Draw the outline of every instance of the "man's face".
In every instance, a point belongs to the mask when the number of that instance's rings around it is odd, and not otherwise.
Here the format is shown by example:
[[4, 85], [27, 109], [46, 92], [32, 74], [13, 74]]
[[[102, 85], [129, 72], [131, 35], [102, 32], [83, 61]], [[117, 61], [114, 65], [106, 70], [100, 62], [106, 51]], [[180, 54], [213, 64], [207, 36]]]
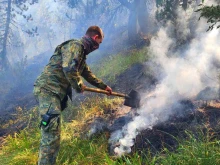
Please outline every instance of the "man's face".
[[103, 38], [101, 37], [100, 39], [98, 35], [93, 36], [95, 37], [91, 37], [100, 45], [102, 42]]
[[99, 44], [101, 44], [103, 39], [101, 38], [96, 38], [96, 42]]

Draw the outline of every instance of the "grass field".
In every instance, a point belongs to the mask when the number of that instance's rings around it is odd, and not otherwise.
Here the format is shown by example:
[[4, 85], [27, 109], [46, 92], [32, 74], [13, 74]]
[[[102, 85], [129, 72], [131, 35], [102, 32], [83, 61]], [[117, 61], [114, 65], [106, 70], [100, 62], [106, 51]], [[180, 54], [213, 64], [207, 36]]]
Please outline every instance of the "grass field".
[[[191, 132], [186, 130], [187, 136], [185, 139], [176, 139], [178, 142], [178, 148], [174, 151], [170, 151], [166, 148], [164, 148], [156, 154], [153, 154], [149, 152], [141, 153], [134, 153], [120, 157], [121, 158], [109, 155], [108, 148], [108, 135], [104, 133], [91, 138], [87, 138], [84, 136], [87, 132], [86, 128], [87, 122], [96, 116], [102, 116], [106, 109], [113, 109], [122, 104], [123, 100], [118, 98], [110, 99], [106, 97], [95, 97], [87, 99], [77, 107], [71, 105], [62, 115], [62, 135], [61, 146], [57, 161], [57, 165], [220, 165], [220, 140], [207, 130], [206, 133], [199, 129], [196, 137], [193, 132]], [[19, 132], [6, 137], [0, 149], [0, 164], [5, 165], [35, 165], [37, 161], [40, 135], [38, 125], [36, 118], [38, 118], [38, 107], [33, 107], [27, 117], [26, 111], [23, 116], [20, 114], [20, 120], [28, 120], [28, 126]], [[147, 54], [147, 48], [139, 51], [132, 51], [127, 54], [119, 54], [112, 57], [101, 62], [101, 66], [106, 68], [102, 70], [93, 66], [94, 73], [99, 75], [100, 78], [105, 77], [109, 77], [109, 81], [114, 81], [116, 76], [118, 75], [134, 64], [146, 61], [149, 57]], [[22, 108], [20, 112], [22, 115]]]

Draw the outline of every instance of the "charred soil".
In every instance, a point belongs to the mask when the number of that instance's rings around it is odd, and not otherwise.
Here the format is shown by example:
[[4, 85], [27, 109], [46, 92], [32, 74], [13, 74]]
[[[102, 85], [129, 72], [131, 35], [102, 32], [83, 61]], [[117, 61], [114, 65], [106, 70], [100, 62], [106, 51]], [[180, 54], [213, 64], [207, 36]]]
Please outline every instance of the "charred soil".
[[[179, 114], [177, 110], [167, 121], [154, 125], [152, 129], [148, 129], [141, 131], [135, 140], [135, 144], [132, 148], [132, 152], [142, 152], [148, 150], [152, 153], [156, 153], [161, 151], [163, 147], [173, 150], [177, 149], [178, 143], [177, 138], [187, 138], [186, 130], [195, 132], [199, 128], [205, 132], [208, 128], [215, 137], [220, 138], [220, 104], [219, 100], [210, 100], [208, 105], [201, 100], [183, 100], [181, 102], [183, 109], [181, 109], [184, 113]], [[95, 117], [85, 124], [85, 132], [82, 133], [88, 137], [104, 132], [110, 135], [113, 132], [120, 129], [130, 121], [131, 121], [134, 116], [138, 115], [137, 110], [123, 105], [115, 109], [108, 109], [104, 110], [104, 114]], [[119, 91], [123, 93], [129, 93], [131, 89], [135, 89], [140, 93], [146, 93], [151, 91], [155, 88], [157, 81], [153, 74], [146, 72], [149, 66], [142, 64], [135, 64], [120, 75], [116, 77], [116, 81], [114, 84], [110, 84], [114, 91]], [[37, 104], [36, 103], [35, 99], [30, 91], [21, 96], [18, 92], [13, 93], [13, 97], [14, 103], [10, 103], [11, 107], [2, 115], [1, 122], [6, 122], [15, 118], [11, 113], [17, 114], [16, 107], [19, 105], [22, 109], [26, 109]], [[25, 127], [27, 123], [23, 122], [17, 122], [6, 128], [2, 128], [0, 131], [0, 136], [4, 136], [11, 133], [16, 132]], [[114, 154], [113, 148], [117, 144], [110, 144], [109, 149], [110, 154]], [[89, 97], [89, 94], [75, 99], [82, 100], [86, 97]]]

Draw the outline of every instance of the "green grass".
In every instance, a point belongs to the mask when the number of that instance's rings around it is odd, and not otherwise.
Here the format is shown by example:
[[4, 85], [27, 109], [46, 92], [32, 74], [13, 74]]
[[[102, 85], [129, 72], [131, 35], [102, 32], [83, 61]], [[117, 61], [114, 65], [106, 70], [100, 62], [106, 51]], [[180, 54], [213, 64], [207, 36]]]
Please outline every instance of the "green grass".
[[[156, 165], [154, 164], [163, 165], [216, 165], [220, 164], [220, 140], [216, 139], [209, 135], [208, 136], [209, 132], [205, 133], [201, 133], [196, 135], [192, 132], [188, 132], [186, 140], [177, 139], [179, 142], [179, 146], [176, 151], [172, 152], [165, 148], [161, 152], [157, 154], [152, 156], [149, 152], [144, 155], [146, 156], [136, 153], [129, 155], [123, 156], [120, 158], [113, 157], [108, 154], [108, 141], [107, 143], [108, 136], [104, 133], [96, 136], [91, 139], [84, 139], [76, 135], [77, 132], [74, 128], [70, 129], [72, 127], [72, 123], [64, 123], [62, 129], [62, 135], [61, 148], [57, 160], [57, 165], [143, 165]], [[6, 143], [0, 151], [0, 160], [1, 164], [10, 165], [21, 165], [25, 164], [30, 165], [35, 164], [37, 160], [39, 141], [40, 136], [38, 128], [32, 128], [21, 131], [20, 134], [15, 134], [13, 137], [9, 135], [6, 139]], [[202, 132], [201, 130], [197, 130], [197, 132]]]
[[[62, 118], [62, 125], [61, 146], [57, 161], [57, 165], [216, 165], [220, 164], [220, 139], [211, 134], [211, 130], [207, 129], [205, 134], [200, 127], [195, 131], [186, 131], [186, 138], [182, 139], [176, 139], [178, 142], [178, 146], [176, 150], [172, 152], [165, 148], [153, 156], [148, 148], [146, 154], [134, 153], [119, 158], [109, 155], [108, 148], [108, 140], [109, 136], [106, 132], [87, 139], [85, 135], [88, 131], [88, 123], [92, 121], [96, 116], [100, 116], [104, 118], [108, 118], [106, 111], [113, 109], [122, 104], [123, 100], [119, 98], [99, 97], [93, 97], [86, 100], [77, 107], [71, 104], [63, 113]], [[38, 118], [37, 107], [34, 107], [29, 115], [27, 114], [20, 109], [18, 109], [20, 116], [20, 120], [27, 120], [28, 124], [27, 128], [13, 135], [9, 135], [5, 140], [0, 149], [0, 164], [5, 165], [35, 165], [37, 161], [40, 136], [40, 131], [36, 119]], [[114, 81], [115, 77], [133, 65], [147, 60], [149, 56], [146, 49], [137, 51], [133, 51], [127, 54], [119, 54], [103, 61], [102, 60], [101, 67], [93, 68], [100, 78], [106, 77], [110, 81]], [[4, 128], [8, 126], [7, 123]]]
[[[74, 119], [70, 122], [64, 122], [66, 116], [74, 107], [74, 106], [70, 105], [66, 112], [63, 113], [62, 126], [62, 135], [61, 146], [57, 161], [57, 165], [144, 165], [210, 165], [216, 165], [220, 164], [220, 140], [215, 136], [211, 130], [199, 128], [193, 131], [186, 131], [186, 136], [184, 139], [176, 138], [178, 145], [177, 149], [174, 151], [170, 151], [166, 148], [154, 155], [151, 154], [149, 150], [142, 154], [135, 153], [118, 158], [113, 156], [110, 156], [108, 150], [108, 140], [109, 136], [107, 132], [94, 136], [91, 138], [86, 138], [81, 134], [86, 134], [88, 130], [87, 127], [87, 122], [93, 119], [97, 115], [104, 118], [107, 116], [105, 112], [106, 110], [113, 109], [122, 104], [123, 99], [118, 98], [110, 99], [107, 97], [102, 98], [98, 97], [93, 98], [89, 98], [83, 103], [79, 107], [75, 107], [76, 111], [70, 118]], [[32, 118], [28, 118], [31, 121], [28, 127], [20, 132], [6, 138], [5, 142], [0, 151], [0, 163], [6, 165], [32, 165], [36, 164], [38, 153], [40, 135], [38, 126], [38, 122], [34, 121], [32, 123], [32, 119], [37, 118], [36, 107], [32, 110]]]
[[[72, 114], [73, 121], [69, 122], [62, 122], [62, 140], [60, 153], [58, 157], [58, 164], [85, 164], [90, 161], [92, 164], [96, 164], [106, 157], [103, 153], [107, 154], [107, 139], [104, 134], [97, 137], [93, 137], [93, 139], [82, 138], [83, 129], [85, 129], [87, 125], [87, 121], [93, 119], [95, 115], [97, 115], [105, 117], [104, 112], [108, 109], [113, 109], [121, 104], [123, 100], [119, 98], [109, 99], [106, 97], [102, 98], [96, 97], [87, 99], [83, 105], [83, 103], [76, 109], [78, 109], [77, 113]], [[12, 136], [10, 135], [6, 138], [4, 143], [0, 151], [0, 160], [1, 164], [10, 165], [21, 164], [19, 165], [28, 164], [36, 164], [37, 159], [38, 155], [39, 142], [40, 138], [40, 131], [38, 127], [38, 122], [32, 121], [26, 129], [22, 130], [20, 133], [16, 133]], [[31, 118], [28, 119], [31, 121], [34, 119], [38, 118], [37, 113], [35, 113], [37, 108], [33, 108]], [[63, 121], [66, 115], [72, 113], [68, 113], [68, 111], [72, 111], [74, 107], [70, 105], [70, 106], [63, 115]]]
[[[77, 113], [73, 114], [71, 122], [62, 122], [62, 133], [61, 148], [57, 160], [57, 165], [143, 165], [188, 165], [218, 165], [220, 162], [220, 140], [215, 137], [210, 130], [207, 129], [206, 132], [200, 128], [193, 132], [185, 130], [187, 137], [184, 139], [180, 139], [176, 138], [179, 144], [177, 149], [172, 152], [165, 148], [159, 153], [152, 155], [149, 151], [144, 154], [135, 153], [118, 158], [108, 155], [108, 139], [109, 135], [105, 133], [100, 134], [90, 139], [86, 138], [82, 138], [82, 133], [86, 134], [87, 121], [91, 120], [94, 116], [98, 115], [105, 118], [105, 110], [112, 109], [122, 104], [122, 99], [117, 98], [113, 99], [94, 97], [96, 98], [90, 98], [78, 107], [75, 109], [78, 109]], [[38, 126], [38, 122], [32, 122], [32, 119], [37, 118], [36, 109], [35, 107], [32, 112], [32, 118], [29, 118], [30, 122], [29, 127], [23, 130], [19, 133], [16, 133], [12, 136], [8, 136], [5, 140], [5, 142], [0, 151], [0, 163], [6, 165], [33, 165], [37, 162], [39, 143], [40, 135]], [[71, 105], [63, 115], [63, 118], [73, 109]]]
[[8, 136], [5, 140], [5, 144], [3, 146], [0, 151], [0, 160], [1, 164], [8, 165], [13, 165], [30, 164], [34, 164], [37, 160], [37, 154], [39, 143], [40, 134], [38, 129], [31, 128], [31, 129], [22, 130], [18, 135], [17, 133], [12, 136]]
[[203, 133], [202, 129], [197, 129], [194, 133], [190, 131], [186, 131], [187, 135], [187, 138], [183, 140], [180, 140], [178, 148], [175, 152], [171, 152], [165, 149], [165, 156], [160, 158], [159, 160], [162, 164], [177, 165], [184, 165], [188, 164], [193, 165], [219, 165], [220, 163], [220, 142], [219, 138], [220, 137], [216, 138], [207, 130], [205, 130], [209, 132]]
[[116, 55], [110, 56], [100, 61], [100, 63], [95, 65], [91, 67], [92, 70], [98, 77], [103, 78], [109, 82], [115, 83], [114, 82], [116, 77], [122, 73], [127, 69], [131, 67], [132, 65], [145, 62], [146, 61], [150, 58], [150, 55], [147, 48], [142, 48], [144, 49], [138, 50], [135, 49], [128, 52], [120, 53]]

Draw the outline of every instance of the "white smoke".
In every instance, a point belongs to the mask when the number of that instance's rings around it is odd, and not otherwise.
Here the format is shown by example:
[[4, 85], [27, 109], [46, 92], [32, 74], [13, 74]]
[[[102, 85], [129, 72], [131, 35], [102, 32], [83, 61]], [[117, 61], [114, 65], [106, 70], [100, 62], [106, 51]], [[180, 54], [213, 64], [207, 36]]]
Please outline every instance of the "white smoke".
[[[113, 133], [109, 141], [111, 143], [117, 140], [118, 142], [117, 147], [114, 148], [114, 152], [119, 156], [131, 152], [131, 148], [134, 144], [134, 140], [140, 131], [152, 128], [155, 124], [167, 120], [172, 113], [171, 108], [172, 105], [183, 99], [194, 99], [199, 92], [207, 86], [218, 87], [218, 74], [217, 70], [213, 65], [213, 60], [218, 63], [220, 62], [220, 31], [216, 29], [210, 32], [206, 32], [207, 28], [205, 20], [197, 22], [196, 29], [191, 29], [191, 22], [192, 16], [188, 16], [184, 11], [178, 11], [184, 15], [179, 14], [179, 18], [177, 22], [177, 29], [176, 33], [177, 37], [173, 38], [172, 34], [174, 27], [170, 22], [166, 28], [161, 28], [156, 37], [152, 38], [150, 48], [155, 57], [155, 63], [161, 66], [161, 71], [163, 74], [163, 78], [153, 91], [153, 97], [142, 96], [147, 99], [137, 113], [140, 115], [134, 117], [132, 121], [116, 132]], [[190, 40], [183, 49], [172, 49], [178, 44], [178, 40], [181, 39], [186, 40], [191, 35], [195, 36], [195, 38]], [[191, 33], [195, 31], [195, 35]]]

